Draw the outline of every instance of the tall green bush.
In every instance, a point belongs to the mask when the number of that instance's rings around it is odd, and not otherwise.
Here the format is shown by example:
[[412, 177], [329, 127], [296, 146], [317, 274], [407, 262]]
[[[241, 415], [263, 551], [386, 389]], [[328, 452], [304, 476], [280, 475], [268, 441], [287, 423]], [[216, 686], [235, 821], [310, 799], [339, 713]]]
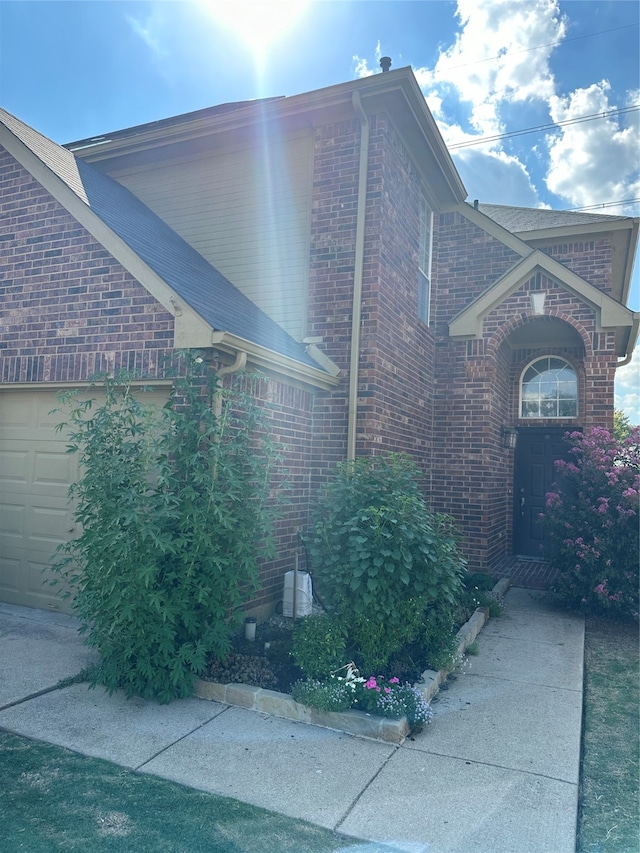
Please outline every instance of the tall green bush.
[[191, 694], [194, 676], [203, 673], [208, 655], [223, 656], [230, 648], [230, 639], [242, 617], [241, 607], [258, 588], [260, 556], [272, 553], [272, 528], [276, 509], [269, 499], [270, 479], [278, 458], [265, 430], [264, 414], [251, 397], [237, 387], [230, 391], [218, 390], [216, 375], [206, 375], [204, 366], [189, 356], [186, 379], [176, 381], [170, 402], [163, 410], [146, 404], [143, 391], [134, 390], [134, 376], [123, 374], [103, 381], [104, 403], [65, 395], [68, 414], [69, 450], [79, 454], [83, 475], [70, 489], [76, 521], [82, 526], [81, 536], [62, 547], [53, 569], [68, 580], [75, 595], [73, 608], [81, 620], [86, 643], [100, 654], [99, 680], [111, 691], [122, 688], [127, 696], [137, 695], [165, 702]]
[[639, 559], [640, 427], [631, 427], [618, 438], [606, 429], [598, 428], [569, 434], [567, 440], [572, 444], [570, 461], [556, 462], [561, 478], [561, 485], [557, 490], [547, 494], [544, 522], [549, 539], [547, 553], [552, 563], [561, 571], [555, 586], [556, 595], [568, 606], [584, 612], [638, 616]]
[[356, 659], [365, 670], [377, 671], [384, 666], [394, 652], [415, 638], [420, 628], [424, 609], [432, 603], [442, 610], [454, 610], [460, 595], [465, 564], [458, 551], [450, 520], [427, 509], [418, 487], [419, 473], [411, 458], [398, 454], [364, 457], [338, 466], [335, 475], [318, 504], [308, 542], [316, 581], [324, 601], [349, 627], [350, 635], [356, 645]]

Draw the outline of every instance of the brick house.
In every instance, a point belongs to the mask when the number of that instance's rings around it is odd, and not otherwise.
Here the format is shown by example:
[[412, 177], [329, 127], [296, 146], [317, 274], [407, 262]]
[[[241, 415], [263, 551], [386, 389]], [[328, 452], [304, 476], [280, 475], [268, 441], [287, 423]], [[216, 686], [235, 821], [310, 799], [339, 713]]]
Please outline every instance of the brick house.
[[0, 600], [44, 608], [64, 607], [42, 583], [42, 570], [58, 542], [73, 534], [65, 490], [77, 474], [50, 412], [58, 389], [78, 386], [98, 371], [128, 367], [151, 377], [160, 400], [169, 393], [163, 360], [176, 348], [198, 348], [215, 369], [259, 368], [266, 376], [257, 393], [272, 404], [271, 431], [286, 444], [292, 497], [278, 531], [278, 558], [263, 567], [263, 593], [254, 604], [269, 607], [281, 594], [283, 573], [290, 568], [315, 494], [338, 460], [387, 451], [410, 452], [422, 469], [429, 506], [455, 516], [470, 569], [500, 571], [517, 557], [540, 558], [543, 533], [536, 517], [567, 429], [612, 424], [614, 369], [631, 357], [640, 318], [626, 307], [639, 221], [622, 217], [466, 203], [466, 192], [410, 69], [405, 68], [301, 95], [224, 105], [60, 146], [0, 110], [0, 486]]

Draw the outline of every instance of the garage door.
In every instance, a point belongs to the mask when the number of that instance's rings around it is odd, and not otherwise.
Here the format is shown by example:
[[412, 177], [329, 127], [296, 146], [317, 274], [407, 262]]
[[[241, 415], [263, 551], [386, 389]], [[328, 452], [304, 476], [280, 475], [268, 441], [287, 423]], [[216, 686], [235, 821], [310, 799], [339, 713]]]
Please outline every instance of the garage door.
[[[67, 497], [69, 485], [77, 479], [77, 454], [67, 454], [65, 434], [55, 432], [55, 425], [61, 418], [60, 414], [50, 415], [51, 410], [59, 406], [55, 391], [45, 390], [2, 390], [0, 394], [0, 600], [14, 604], [60, 611], [70, 611], [70, 603], [62, 599], [56, 589], [45, 582], [53, 576], [48, 568], [56, 547], [61, 543], [77, 535]], [[168, 391], [144, 394], [144, 398], [163, 405]]]

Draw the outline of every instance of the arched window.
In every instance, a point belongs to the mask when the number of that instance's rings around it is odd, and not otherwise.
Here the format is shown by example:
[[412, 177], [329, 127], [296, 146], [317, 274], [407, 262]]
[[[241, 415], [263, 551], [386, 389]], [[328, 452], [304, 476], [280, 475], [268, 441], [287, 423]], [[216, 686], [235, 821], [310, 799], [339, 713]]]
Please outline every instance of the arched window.
[[537, 359], [526, 367], [522, 374], [521, 385], [521, 418], [568, 418], [577, 416], [578, 406], [577, 377], [574, 368], [562, 358], [546, 356]]

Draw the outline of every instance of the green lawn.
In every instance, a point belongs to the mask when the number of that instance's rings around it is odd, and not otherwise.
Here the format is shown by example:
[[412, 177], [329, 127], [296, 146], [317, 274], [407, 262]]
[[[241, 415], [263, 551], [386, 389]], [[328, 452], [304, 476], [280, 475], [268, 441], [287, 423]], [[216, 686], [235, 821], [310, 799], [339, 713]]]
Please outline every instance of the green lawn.
[[304, 822], [291, 819], [229, 799], [196, 791], [171, 782], [132, 772], [103, 760], [89, 758], [55, 746], [31, 740], [0, 730], [0, 850], [4, 853], [52, 853], [56, 851], [78, 851], [82, 853], [336, 853], [343, 850], [392, 851], [387, 847], [365, 845]]
[[638, 625], [588, 618], [586, 622], [584, 711], [580, 801], [581, 805], [578, 829], [578, 853], [638, 853], [640, 846], [639, 780], [640, 776], [640, 675]]

